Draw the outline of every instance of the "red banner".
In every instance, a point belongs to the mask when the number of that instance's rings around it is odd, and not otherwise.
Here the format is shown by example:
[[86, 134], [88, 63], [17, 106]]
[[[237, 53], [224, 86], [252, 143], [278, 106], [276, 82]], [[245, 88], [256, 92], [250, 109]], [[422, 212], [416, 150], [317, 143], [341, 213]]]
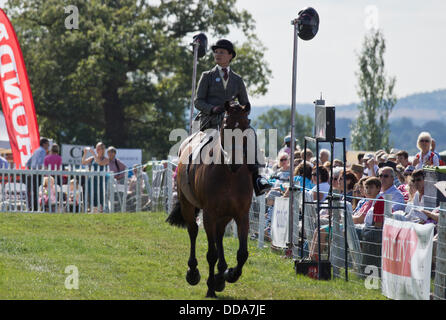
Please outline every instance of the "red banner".
[[14, 162], [18, 167], [24, 167], [27, 161], [38, 147], [40, 138], [34, 104], [27, 74], [21, 50], [14, 30], [4, 11], [0, 9], [0, 97], [12, 151]]

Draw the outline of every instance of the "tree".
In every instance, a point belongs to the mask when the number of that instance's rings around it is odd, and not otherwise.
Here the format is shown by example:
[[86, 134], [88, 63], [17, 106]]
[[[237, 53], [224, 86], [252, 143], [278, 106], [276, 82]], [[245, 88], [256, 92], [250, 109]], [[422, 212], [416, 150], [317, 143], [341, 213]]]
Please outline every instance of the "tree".
[[358, 117], [352, 126], [352, 147], [356, 150], [367, 150], [390, 149], [389, 136], [390, 132], [388, 120], [391, 112], [397, 100], [396, 96], [393, 92], [396, 80], [395, 77], [386, 77], [384, 66], [385, 39], [381, 31], [376, 30], [365, 36], [362, 50], [359, 56], [359, 64], [360, 70], [356, 73], [358, 78], [358, 94], [361, 100], [358, 107], [359, 113]]
[[[277, 145], [281, 147], [284, 137], [290, 133], [291, 113], [289, 109], [281, 110], [276, 108], [272, 108], [258, 117], [253, 122], [253, 126], [257, 129], [277, 129]], [[313, 135], [313, 120], [310, 116], [300, 115], [296, 111], [295, 120], [295, 136], [298, 140], [297, 144], [303, 145], [304, 137]], [[266, 147], [269, 147], [269, 136], [266, 132]], [[265, 150], [267, 155], [272, 153], [270, 150]]]
[[[228, 35], [230, 28], [242, 29], [248, 41], [236, 47], [238, 54], [232, 67], [242, 74], [251, 94], [265, 94], [270, 72], [263, 58], [263, 47], [255, 36], [254, 21], [249, 13], [235, 8], [235, 0], [221, 1], [215, 0], [177, 1], [161, 0], [158, 5], [150, 5], [148, 1], [132, 0], [73, 0], [68, 3], [78, 8], [79, 29], [66, 29], [65, 22], [67, 16], [64, 9], [65, 3], [59, 0], [8, 0], [7, 13], [11, 19], [23, 51], [35, 103], [41, 134], [55, 139], [60, 143], [93, 144], [100, 140], [118, 147], [142, 148], [148, 151], [144, 155], [163, 157], [174, 143], [167, 140], [172, 129], [186, 127], [186, 110], [190, 103], [192, 67], [192, 56], [190, 42], [194, 34], [205, 31], [210, 41]], [[198, 64], [198, 74], [213, 65], [212, 57], [210, 53]]]

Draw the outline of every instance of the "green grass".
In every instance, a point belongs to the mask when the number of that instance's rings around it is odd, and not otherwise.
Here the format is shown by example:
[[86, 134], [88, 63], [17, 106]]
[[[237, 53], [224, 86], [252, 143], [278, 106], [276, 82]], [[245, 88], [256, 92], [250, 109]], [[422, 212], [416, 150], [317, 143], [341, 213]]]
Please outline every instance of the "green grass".
[[[197, 242], [197, 257], [202, 278], [197, 286], [189, 286], [185, 279], [189, 249], [189, 238], [186, 230], [170, 226], [164, 222], [166, 215], [162, 213], [145, 213], [93, 214], [34, 214], [0, 213], [0, 299], [203, 299], [206, 293], [206, 283], [208, 272], [206, 257], [207, 243], [204, 231], [200, 230]], [[292, 260], [286, 259], [268, 249], [259, 249], [256, 242], [250, 240], [249, 247], [250, 256], [244, 268], [242, 276], [236, 284], [227, 284], [225, 291], [216, 294], [223, 299], [384, 299], [379, 290], [368, 290], [359, 282], [346, 282], [340, 279], [328, 281], [319, 281], [295, 274]], [[224, 241], [226, 258], [229, 266], [235, 266], [238, 239], [226, 237]], [[79, 289], [69, 290], [65, 288], [65, 279], [70, 275], [65, 273], [65, 267], [75, 265], [79, 272]]]

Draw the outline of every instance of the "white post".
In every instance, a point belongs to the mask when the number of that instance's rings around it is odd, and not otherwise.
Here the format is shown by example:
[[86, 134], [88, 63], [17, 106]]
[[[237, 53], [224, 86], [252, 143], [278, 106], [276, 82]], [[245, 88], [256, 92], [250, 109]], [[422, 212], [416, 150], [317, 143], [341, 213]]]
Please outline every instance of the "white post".
[[259, 249], [264, 247], [264, 242], [265, 222], [265, 207], [266, 209], [265, 204], [266, 199], [264, 194], [257, 198], [260, 204], [259, 209], [259, 217], [258, 230], [259, 234], [258, 241], [258, 245]]
[[167, 212], [169, 215], [172, 209], [172, 201], [173, 197], [172, 196], [173, 190], [173, 186], [172, 175], [173, 177], [172, 170], [172, 164], [169, 160], [168, 162], [166, 179], [167, 179], [168, 200], [167, 205]]
[[384, 216], [388, 218], [393, 218], [392, 211], [392, 202], [391, 204], [392, 199], [392, 195], [387, 194], [385, 195], [384, 196], [385, 201], [384, 204]]
[[443, 201], [440, 205], [441, 210], [440, 212], [438, 224], [438, 236], [436, 252], [435, 274], [434, 285], [434, 289], [433, 296], [435, 300], [446, 300], [446, 212], [443, 210], [446, 210], [446, 203]]
[[141, 167], [137, 167], [136, 178], [136, 212], [140, 212], [141, 210], [141, 194], [142, 192], [141, 187], [141, 183], [142, 179], [141, 174], [142, 169]]

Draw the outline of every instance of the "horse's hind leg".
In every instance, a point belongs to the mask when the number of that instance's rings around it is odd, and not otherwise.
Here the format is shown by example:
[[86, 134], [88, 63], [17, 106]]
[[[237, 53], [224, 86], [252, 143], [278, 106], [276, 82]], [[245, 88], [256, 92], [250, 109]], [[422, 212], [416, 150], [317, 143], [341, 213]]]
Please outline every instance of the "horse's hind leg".
[[234, 283], [238, 280], [242, 273], [242, 269], [248, 257], [247, 243], [249, 223], [249, 215], [245, 215], [241, 218], [237, 219], [237, 223], [239, 242], [239, 249], [237, 252], [237, 266], [234, 268], [229, 268], [224, 274], [225, 280], [230, 283]]
[[198, 268], [197, 269], [198, 262], [196, 258], [196, 240], [198, 233], [199, 228], [196, 222], [196, 213], [198, 210], [192, 205], [188, 202], [183, 200], [181, 203], [183, 214], [186, 220], [187, 228], [190, 240], [190, 253], [188, 263], [189, 268], [187, 272], [186, 277], [187, 282], [191, 285], [197, 285], [201, 278]]
[[217, 233], [216, 243], [218, 255], [218, 262], [217, 266], [218, 272], [215, 276], [215, 291], [219, 292], [223, 291], [225, 287], [225, 282], [224, 273], [228, 267], [225, 258], [224, 254], [223, 241], [226, 226], [230, 220], [230, 218], [225, 218], [224, 220], [220, 221], [217, 225], [216, 229]]

